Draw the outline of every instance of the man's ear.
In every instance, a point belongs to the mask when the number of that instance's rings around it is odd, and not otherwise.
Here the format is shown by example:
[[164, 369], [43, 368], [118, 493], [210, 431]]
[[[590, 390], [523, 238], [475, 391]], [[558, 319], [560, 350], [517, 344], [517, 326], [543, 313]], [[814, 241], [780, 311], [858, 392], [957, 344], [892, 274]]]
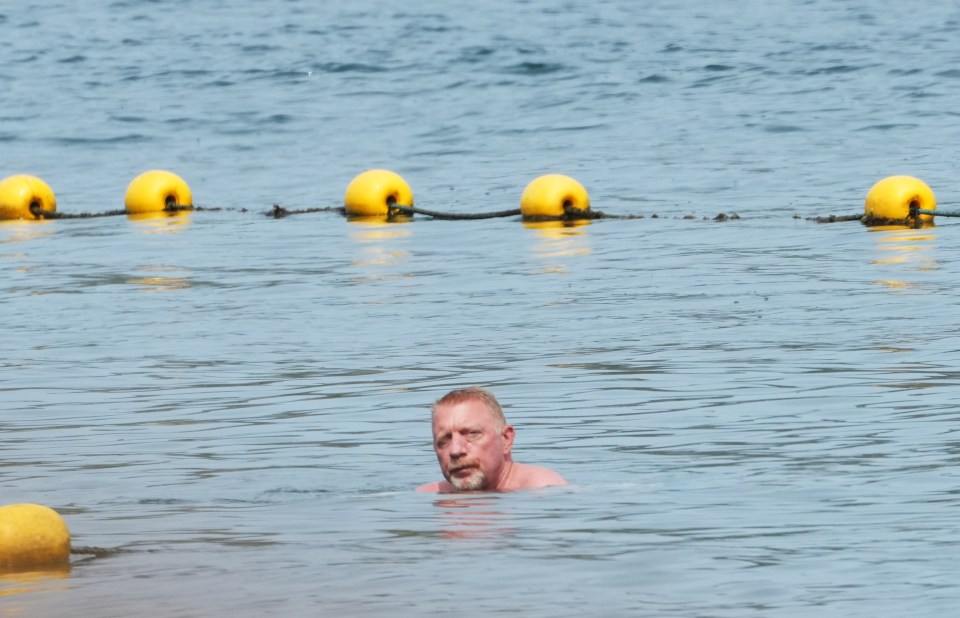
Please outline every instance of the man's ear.
[[501, 435], [504, 441], [503, 447], [505, 455], [510, 455], [515, 436], [515, 428], [511, 425], [505, 425], [501, 431]]

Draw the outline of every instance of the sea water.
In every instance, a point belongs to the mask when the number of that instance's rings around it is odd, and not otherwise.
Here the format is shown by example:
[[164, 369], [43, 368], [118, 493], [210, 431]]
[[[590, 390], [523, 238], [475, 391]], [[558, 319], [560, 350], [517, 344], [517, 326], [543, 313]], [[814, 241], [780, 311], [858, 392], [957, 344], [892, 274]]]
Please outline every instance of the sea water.
[[[958, 605], [958, 456], [960, 227], [947, 217], [926, 229], [868, 229], [855, 222], [816, 224], [809, 217], [860, 212], [869, 186], [887, 175], [909, 174], [927, 181], [946, 210], [959, 203], [954, 165], [960, 140], [960, 9], [948, 2], [629, 2], [379, 2], [124, 0], [112, 2], [37, 1], [0, 5], [0, 176], [31, 173], [49, 182], [64, 213], [121, 209], [126, 184], [145, 169], [170, 169], [189, 182], [197, 205], [215, 209], [146, 222], [113, 217], [0, 224], [0, 290], [5, 326], [0, 346], [0, 503], [39, 502], [59, 510], [71, 528], [74, 546], [110, 549], [105, 555], [76, 554], [69, 570], [0, 574], [0, 616], [587, 616], [949, 616]], [[440, 476], [430, 444], [429, 404], [450, 389], [475, 383], [493, 390], [517, 430], [516, 459], [557, 469], [570, 487], [511, 494], [423, 495], [413, 489]], [[516, 219], [361, 224], [327, 211], [275, 219], [264, 216], [274, 203], [292, 209], [337, 207], [352, 176], [378, 166], [403, 174], [422, 208], [461, 214], [516, 208], [524, 185], [542, 173], [565, 173], [585, 184], [596, 210], [636, 218], [599, 220], [577, 227], [536, 227]]]

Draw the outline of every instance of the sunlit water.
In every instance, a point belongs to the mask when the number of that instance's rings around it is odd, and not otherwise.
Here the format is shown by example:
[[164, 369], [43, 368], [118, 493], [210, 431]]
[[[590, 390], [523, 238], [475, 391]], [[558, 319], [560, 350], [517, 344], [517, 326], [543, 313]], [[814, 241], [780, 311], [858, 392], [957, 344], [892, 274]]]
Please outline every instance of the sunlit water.
[[[32, 172], [51, 183], [64, 213], [118, 209], [127, 182], [146, 168], [172, 168], [190, 183], [198, 204], [232, 209], [143, 222], [119, 217], [0, 225], [4, 330], [0, 368], [0, 503], [40, 502], [64, 514], [76, 545], [122, 550], [103, 557], [76, 555], [69, 571], [0, 575], [0, 616], [482, 616], [949, 616], [958, 605], [958, 434], [960, 226], [942, 217], [934, 229], [867, 229], [856, 223], [814, 224], [805, 217], [859, 212], [868, 187], [890, 173], [926, 179], [947, 209], [956, 204], [959, 9], [947, 4], [753, 2], [742, 4], [484, 2], [461, 6], [430, 3], [184, 2], [32, 3], [0, 8], [0, 176]], [[486, 385], [500, 397], [518, 431], [516, 457], [559, 470], [571, 487], [504, 495], [434, 496], [413, 493], [416, 485], [439, 477], [429, 442], [428, 404], [452, 387]], [[273, 220], [262, 215], [274, 202], [293, 208], [337, 205], [351, 176], [370, 167], [392, 168], [410, 180], [419, 206], [458, 213], [514, 208], [525, 183], [543, 172], [566, 172], [585, 184], [598, 210], [646, 217], [545, 230], [506, 219], [363, 226], [326, 212]], [[719, 212], [739, 213], [740, 220], [713, 222]]]

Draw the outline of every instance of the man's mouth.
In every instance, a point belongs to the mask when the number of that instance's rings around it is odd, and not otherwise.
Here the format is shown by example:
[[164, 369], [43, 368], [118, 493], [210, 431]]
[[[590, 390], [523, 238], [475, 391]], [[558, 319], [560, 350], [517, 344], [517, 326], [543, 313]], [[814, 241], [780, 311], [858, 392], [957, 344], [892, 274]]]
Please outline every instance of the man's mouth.
[[462, 465], [451, 469], [450, 472], [451, 476], [458, 476], [456, 477], [468, 476], [473, 473], [476, 468], [476, 466], [472, 464]]

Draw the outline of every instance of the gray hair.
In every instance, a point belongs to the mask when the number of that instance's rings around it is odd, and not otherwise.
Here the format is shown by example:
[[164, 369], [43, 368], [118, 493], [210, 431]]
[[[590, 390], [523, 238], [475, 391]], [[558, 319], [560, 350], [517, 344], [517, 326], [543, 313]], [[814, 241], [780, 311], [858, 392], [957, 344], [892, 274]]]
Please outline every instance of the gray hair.
[[451, 391], [433, 403], [431, 410], [433, 415], [439, 406], [446, 405], [454, 405], [473, 400], [481, 402], [487, 409], [497, 424], [502, 427], [507, 424], [506, 418], [501, 406], [493, 394], [489, 391], [481, 387], [473, 386], [457, 389]]

